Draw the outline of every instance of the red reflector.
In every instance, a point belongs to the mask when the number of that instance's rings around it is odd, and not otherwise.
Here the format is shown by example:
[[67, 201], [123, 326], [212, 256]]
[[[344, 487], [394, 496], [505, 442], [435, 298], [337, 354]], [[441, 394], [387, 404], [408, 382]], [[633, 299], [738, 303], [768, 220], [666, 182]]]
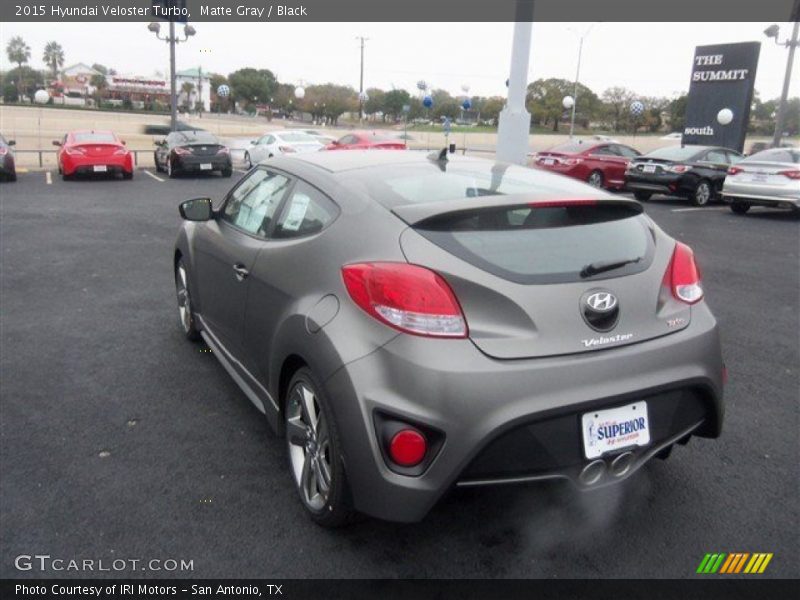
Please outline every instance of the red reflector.
[[536, 208], [566, 207], [575, 206], [592, 206], [597, 205], [597, 200], [593, 199], [563, 199], [559, 200], [553, 200], [533, 201], [528, 203], [529, 207]]
[[699, 269], [695, 261], [693, 252], [690, 247], [677, 241], [668, 271], [670, 275], [672, 292], [676, 299], [689, 304], [697, 303], [702, 299], [704, 294], [701, 284], [701, 279]]
[[347, 265], [342, 268], [344, 282], [349, 294], [356, 304], [375, 319], [404, 332], [426, 336], [456, 338], [464, 338], [467, 334], [467, 326], [458, 301], [445, 280], [435, 272], [420, 266], [403, 263], [376, 262]]
[[427, 451], [427, 443], [424, 436], [418, 431], [411, 429], [404, 429], [395, 434], [391, 440], [389, 446], [389, 454], [393, 462], [400, 466], [407, 467], [411, 467], [419, 464], [424, 458]]

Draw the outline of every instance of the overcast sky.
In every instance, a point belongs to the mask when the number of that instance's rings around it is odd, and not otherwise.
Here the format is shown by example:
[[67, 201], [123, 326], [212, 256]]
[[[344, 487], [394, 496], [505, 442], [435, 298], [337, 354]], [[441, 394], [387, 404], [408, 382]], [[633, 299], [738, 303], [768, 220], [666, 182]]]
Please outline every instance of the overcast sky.
[[[178, 47], [178, 69], [202, 65], [203, 69], [225, 74], [245, 66], [271, 69], [282, 82], [341, 83], [359, 87], [359, 43], [354, 36], [368, 36], [365, 57], [365, 87], [415, 89], [416, 82], [423, 78], [429, 85], [461, 95], [461, 85], [470, 85], [470, 95], [504, 95], [509, 64], [513, 24], [454, 23], [450, 24], [418, 23], [196, 23], [197, 36]], [[755, 87], [763, 101], [780, 96], [788, 51], [762, 35], [767, 23], [534, 23], [529, 80], [545, 77], [575, 78], [579, 35], [592, 27], [584, 43], [580, 81], [599, 94], [608, 87], [624, 86], [644, 96], [670, 96], [688, 89], [694, 47], [698, 45], [759, 40], [762, 44]], [[46, 41], [56, 40], [64, 47], [67, 65], [77, 62], [106, 64], [125, 74], [148, 75], [168, 70], [168, 48], [147, 31], [145, 23], [1, 23], [2, 39], [20, 34], [32, 48], [32, 66], [42, 67], [41, 55]], [[798, 96], [800, 77], [796, 72], [790, 93]], [[782, 38], [791, 33], [790, 24], [780, 24]], [[3, 51], [0, 67], [10, 68]]]

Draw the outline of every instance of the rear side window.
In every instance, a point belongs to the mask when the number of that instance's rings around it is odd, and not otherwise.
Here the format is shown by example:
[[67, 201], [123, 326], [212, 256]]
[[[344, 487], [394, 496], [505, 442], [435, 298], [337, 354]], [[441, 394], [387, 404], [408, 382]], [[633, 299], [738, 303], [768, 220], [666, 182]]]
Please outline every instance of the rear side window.
[[222, 218], [236, 227], [248, 233], [262, 237], [266, 237], [275, 214], [289, 186], [290, 180], [285, 176], [263, 169], [256, 169], [234, 190], [225, 205]]
[[800, 162], [800, 151], [794, 150], [790, 148], [777, 148], [775, 149], [770, 149], [759, 152], [745, 159], [745, 162], [765, 162], [797, 163]]
[[429, 220], [416, 227], [418, 232], [434, 243], [470, 264], [507, 280], [523, 284], [558, 283], [584, 280], [580, 273], [589, 265], [633, 261], [619, 268], [592, 276], [593, 280], [632, 274], [645, 270], [651, 261], [654, 249], [652, 234], [637, 212], [623, 206], [603, 204], [583, 206], [524, 207], [517, 208], [485, 209], [449, 214]]
[[316, 189], [302, 181], [298, 181], [293, 190], [284, 208], [272, 237], [284, 239], [305, 236], [317, 233], [326, 227], [338, 214], [338, 207], [329, 199]]

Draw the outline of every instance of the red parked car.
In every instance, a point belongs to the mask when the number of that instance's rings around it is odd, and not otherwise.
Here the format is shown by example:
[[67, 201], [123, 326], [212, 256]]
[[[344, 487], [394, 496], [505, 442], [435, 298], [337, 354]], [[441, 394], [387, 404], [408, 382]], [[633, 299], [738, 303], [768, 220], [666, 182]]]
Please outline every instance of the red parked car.
[[598, 142], [570, 141], [535, 155], [531, 165], [582, 180], [595, 187], [611, 189], [623, 189], [625, 182], [625, 172], [630, 160], [642, 154], [629, 146], [614, 142]]
[[385, 135], [372, 132], [353, 132], [326, 146], [325, 150], [382, 149], [406, 149], [405, 141]]
[[66, 134], [62, 140], [57, 140], [52, 143], [60, 147], [57, 157], [59, 171], [66, 180], [78, 174], [102, 173], [121, 174], [125, 180], [133, 178], [133, 155], [125, 146], [125, 142], [121, 140], [112, 131], [86, 131], [74, 131]]

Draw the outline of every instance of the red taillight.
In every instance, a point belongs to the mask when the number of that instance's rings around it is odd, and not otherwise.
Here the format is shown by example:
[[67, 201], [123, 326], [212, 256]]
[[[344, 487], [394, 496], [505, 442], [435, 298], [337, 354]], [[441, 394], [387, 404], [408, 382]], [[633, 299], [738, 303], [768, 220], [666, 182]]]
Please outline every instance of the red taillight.
[[376, 262], [347, 265], [342, 268], [344, 283], [353, 301], [372, 317], [398, 330], [416, 335], [451, 338], [465, 338], [467, 334], [467, 324], [457, 300], [451, 289], [441, 276], [430, 270], [419, 266], [404, 263]]
[[8, 149], [5, 147], [0, 147], [0, 156], [6, 155], [8, 153]]
[[113, 154], [116, 155], [124, 155], [128, 154], [129, 151], [123, 146], [121, 146], [115, 150]]
[[791, 179], [795, 180], [800, 179], [800, 170], [784, 170], [786, 171], [781, 171], [777, 174], [783, 175]]
[[229, 154], [230, 152], [228, 147], [223, 146], [218, 149], [217, 154]]
[[184, 147], [176, 147], [172, 150], [178, 155], [188, 155], [192, 154], [192, 152], [190, 148]]
[[398, 465], [404, 467], [412, 467], [417, 465], [422, 462], [427, 451], [427, 442], [425, 438], [419, 431], [412, 429], [403, 429], [395, 434], [392, 438], [389, 444], [389, 454], [392, 461]]
[[728, 171], [727, 172], [728, 175], [734, 176], [743, 171], [743, 169], [739, 167], [729, 167]]
[[667, 274], [671, 290], [675, 298], [687, 304], [694, 304], [700, 301], [704, 295], [701, 283], [701, 276], [692, 251], [690, 247], [677, 241]]
[[80, 147], [76, 146], [65, 146], [64, 149], [67, 155], [85, 155], [86, 153], [84, 149]]
[[668, 170], [675, 173], [683, 173], [689, 170], [690, 168], [689, 166], [685, 165], [674, 165], [670, 167], [669, 166]]
[[279, 146], [279, 150], [284, 154], [289, 153], [295, 153], [296, 151], [295, 149], [289, 146]]
[[584, 161], [582, 160], [584, 159], [576, 158], [569, 158], [565, 159], [560, 159], [560, 162], [568, 166], [574, 166], [579, 164]]
[[558, 200], [546, 200], [529, 202], [528, 205], [533, 208], [546, 208], [561, 207], [584, 206], [593, 206], [597, 205], [597, 200], [593, 199], [562, 199]]

